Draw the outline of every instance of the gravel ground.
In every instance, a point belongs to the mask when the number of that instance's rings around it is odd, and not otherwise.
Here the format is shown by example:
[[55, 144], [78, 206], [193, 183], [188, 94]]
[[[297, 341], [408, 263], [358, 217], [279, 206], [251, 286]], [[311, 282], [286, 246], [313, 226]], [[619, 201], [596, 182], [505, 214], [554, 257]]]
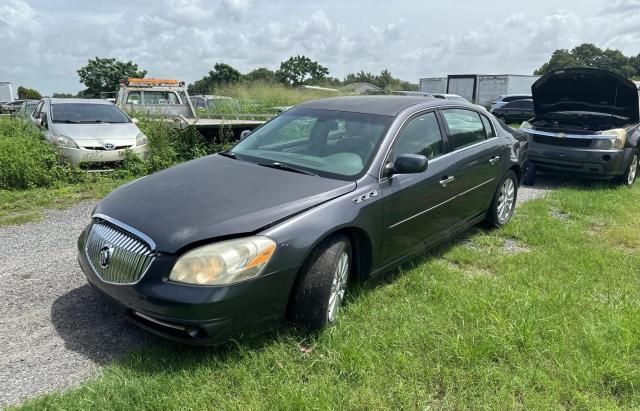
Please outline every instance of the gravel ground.
[[[135, 347], [157, 341], [154, 337], [132, 325], [110, 311], [94, 294], [87, 284], [76, 262], [76, 238], [88, 221], [88, 215], [94, 206], [94, 202], [85, 202], [65, 210], [49, 211], [44, 221], [0, 228], [0, 337], [2, 352], [0, 359], [0, 407], [16, 403], [36, 395], [75, 386], [96, 374], [100, 367], [124, 355]], [[539, 185], [533, 188], [522, 187], [519, 192], [519, 203], [544, 196], [551, 188], [547, 181], [539, 181]]]

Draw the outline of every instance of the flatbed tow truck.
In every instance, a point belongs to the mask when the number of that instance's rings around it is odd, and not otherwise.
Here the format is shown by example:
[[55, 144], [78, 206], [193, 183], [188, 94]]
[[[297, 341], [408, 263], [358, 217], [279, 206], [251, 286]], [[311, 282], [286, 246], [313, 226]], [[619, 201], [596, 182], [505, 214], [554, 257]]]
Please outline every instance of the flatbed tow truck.
[[142, 78], [130, 78], [126, 81], [121, 81], [115, 104], [120, 108], [132, 115], [145, 115], [151, 117], [170, 121], [182, 128], [193, 126], [201, 132], [205, 138], [220, 139], [232, 132], [234, 139], [239, 139], [242, 131], [255, 129], [275, 115], [263, 114], [246, 114], [242, 113], [226, 114], [212, 114], [206, 117], [198, 115], [191, 102], [185, 83], [181, 81], [170, 79]]

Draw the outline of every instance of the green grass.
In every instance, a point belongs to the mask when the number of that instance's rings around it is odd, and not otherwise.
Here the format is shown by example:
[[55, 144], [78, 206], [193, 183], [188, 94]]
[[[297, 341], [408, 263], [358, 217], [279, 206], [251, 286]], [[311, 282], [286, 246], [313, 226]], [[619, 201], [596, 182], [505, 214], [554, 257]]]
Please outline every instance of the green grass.
[[87, 176], [86, 181], [76, 184], [62, 184], [54, 188], [36, 188], [24, 190], [0, 190], [0, 226], [26, 223], [42, 219], [46, 210], [54, 208], [59, 209], [68, 207], [80, 201], [102, 198], [117, 187], [131, 179], [124, 177], [98, 176]]
[[223, 349], [197, 349], [165, 342], [140, 350], [104, 368], [100, 376], [73, 390], [44, 396], [23, 404], [25, 409], [243, 409], [556, 409], [560, 408], [601, 409], [640, 407], [640, 319], [639, 313], [640, 221], [636, 217], [640, 185], [631, 190], [598, 184], [558, 190], [547, 199], [531, 201], [519, 208], [513, 221], [503, 229], [488, 232], [477, 230], [426, 255], [384, 281], [364, 283], [351, 292], [337, 325], [314, 337], [289, 328], [261, 336], [245, 338]]

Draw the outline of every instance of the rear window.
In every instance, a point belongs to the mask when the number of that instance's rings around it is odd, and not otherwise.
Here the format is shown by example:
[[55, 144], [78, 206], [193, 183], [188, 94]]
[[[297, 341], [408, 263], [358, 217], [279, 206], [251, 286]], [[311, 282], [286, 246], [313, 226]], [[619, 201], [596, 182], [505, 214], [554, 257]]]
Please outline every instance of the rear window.
[[457, 109], [450, 109], [442, 112], [450, 132], [450, 141], [454, 150], [486, 140], [487, 136], [484, 125], [479, 114], [471, 110]]
[[128, 117], [119, 109], [115, 105], [109, 104], [75, 103], [63, 103], [61, 104], [51, 104], [51, 110], [52, 116], [51, 120], [55, 123], [125, 123], [129, 122]]
[[174, 105], [181, 104], [176, 94], [172, 92], [156, 91], [143, 91], [143, 104], [162, 105]]

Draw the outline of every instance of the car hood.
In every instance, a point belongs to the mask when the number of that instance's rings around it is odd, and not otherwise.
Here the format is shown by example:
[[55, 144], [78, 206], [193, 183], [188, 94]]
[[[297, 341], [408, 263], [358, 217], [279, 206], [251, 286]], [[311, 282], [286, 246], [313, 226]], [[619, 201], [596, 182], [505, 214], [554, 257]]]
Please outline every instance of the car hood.
[[63, 135], [74, 140], [108, 140], [109, 142], [119, 140], [132, 140], [135, 142], [136, 137], [140, 131], [133, 122], [127, 123], [80, 124], [52, 123], [52, 132], [58, 135]]
[[232, 236], [256, 232], [263, 228], [337, 197], [355, 190], [357, 183], [313, 176], [259, 166], [255, 164], [232, 159], [217, 154], [188, 162], [146, 177], [119, 188], [99, 203], [95, 212], [115, 219], [147, 235], [156, 243], [159, 252], [176, 253], [193, 244], [219, 237]]
[[536, 118], [543, 118], [549, 114], [566, 111], [591, 112], [617, 116], [624, 119], [630, 123], [638, 123], [640, 114], [639, 106], [638, 89], [634, 83], [627, 79], [609, 71], [587, 68], [573, 68], [551, 72], [538, 79], [532, 86], [534, 109]]

